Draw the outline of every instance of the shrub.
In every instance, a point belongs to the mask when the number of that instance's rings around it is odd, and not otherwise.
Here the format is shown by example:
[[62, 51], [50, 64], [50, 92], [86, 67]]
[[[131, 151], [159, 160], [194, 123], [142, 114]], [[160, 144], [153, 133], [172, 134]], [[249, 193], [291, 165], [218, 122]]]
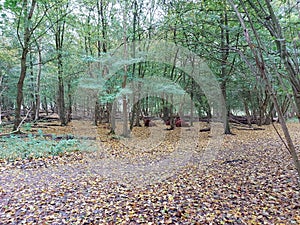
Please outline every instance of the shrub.
[[62, 154], [66, 152], [77, 151], [80, 149], [80, 142], [77, 140], [71, 139], [73, 140], [64, 140], [58, 141], [52, 140], [48, 140], [42, 137], [42, 133], [40, 131], [38, 136], [29, 135], [27, 138], [21, 138], [16, 136], [12, 136], [7, 138], [2, 138], [0, 144], [0, 158], [10, 160], [14, 160], [19, 158], [23, 159], [28, 158], [33, 158], [46, 157], [52, 155], [57, 155]]

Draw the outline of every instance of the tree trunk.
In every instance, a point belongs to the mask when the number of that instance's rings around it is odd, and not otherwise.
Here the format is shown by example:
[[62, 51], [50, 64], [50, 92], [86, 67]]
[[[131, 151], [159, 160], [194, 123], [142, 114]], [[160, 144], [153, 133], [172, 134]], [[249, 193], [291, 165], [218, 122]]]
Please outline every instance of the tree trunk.
[[247, 119], [247, 123], [249, 127], [252, 127], [251, 118], [251, 114], [250, 113], [248, 104], [246, 100], [245, 99], [243, 100], [244, 106], [244, 107]]
[[40, 85], [42, 66], [42, 59], [41, 50], [40, 46], [38, 42], [36, 42], [38, 53], [38, 69], [37, 73], [36, 88], [35, 98], [36, 102], [35, 104], [36, 106], [35, 112], [35, 116], [34, 120], [38, 120], [39, 118], [39, 113], [41, 101], [40, 96]]
[[[68, 123], [66, 114], [65, 95], [64, 78], [63, 59], [63, 55], [62, 55], [64, 43], [64, 39], [66, 22], [65, 18], [60, 18], [60, 20], [56, 21], [55, 34], [55, 40], [57, 56], [57, 63], [58, 83], [58, 109], [60, 121], [62, 126], [64, 126]], [[59, 8], [57, 13], [58, 15], [62, 15], [67, 11], [69, 6], [67, 2], [66, 8]]]
[[[122, 135], [123, 137], [127, 137], [129, 136], [128, 123], [128, 115], [127, 102], [127, 98], [125, 94], [123, 94], [122, 97], [123, 114], [123, 131]], [[124, 88], [126, 87], [126, 83], [127, 77], [128, 76], [124, 75], [122, 87]], [[127, 66], [125, 66], [124, 71], [126, 74], [127, 72]]]
[[71, 85], [71, 81], [69, 78], [67, 86], [68, 105], [66, 119], [67, 123], [71, 122], [72, 118], [72, 107], [73, 103], [72, 98], [72, 94], [71, 89], [72, 89]]
[[58, 69], [58, 109], [60, 121], [62, 126], [68, 125], [67, 124], [66, 116], [65, 101], [64, 87], [63, 72], [62, 57], [60, 53], [58, 55], [58, 65], [57, 63]]
[[[191, 97], [190, 112], [190, 126], [194, 126], [193, 125], [194, 120], [193, 122], [194, 119], [194, 101], [193, 103], [194, 97], [193, 92], [191, 92]], [[192, 81], [192, 89], [194, 89], [194, 81]]]
[[[34, 28], [30, 27], [31, 25], [31, 19], [32, 19], [36, 4], [36, 0], [32, 0], [29, 10], [27, 7], [28, 7], [28, 1], [24, 0], [22, 10], [24, 14], [23, 17], [24, 21], [24, 31], [23, 38], [22, 40], [19, 33], [20, 31], [18, 26], [18, 28], [17, 32], [19, 40], [20, 43], [22, 47], [21, 64], [21, 69], [19, 78], [17, 86], [17, 96], [16, 100], [15, 117], [13, 129], [13, 131], [16, 131], [20, 125], [21, 121], [22, 121], [21, 117], [21, 113], [23, 98], [23, 90], [24, 82], [26, 75], [27, 67], [26, 63], [27, 59], [27, 55], [29, 51], [29, 46], [30, 40], [34, 30]], [[21, 22], [21, 21], [20, 22], [19, 20], [19, 25]]]
[[[31, 112], [30, 117], [33, 121], [35, 117], [36, 105], [36, 101], [35, 96], [36, 86], [34, 84], [34, 70], [33, 55], [32, 50], [29, 52], [29, 56], [30, 74], [30, 83], [29, 85], [31, 90], [34, 90], [30, 93], [31, 101]], [[30, 49], [32, 49], [32, 45], [31, 47], [30, 45]]]
[[[140, 125], [139, 122], [140, 121], [139, 116], [140, 116], [139, 113], [140, 109], [139, 108], [140, 104], [139, 103], [140, 96], [140, 92], [133, 92], [133, 104], [134, 104], [132, 109], [130, 121], [130, 132], [133, 128], [133, 126], [138, 126]], [[132, 37], [132, 44], [133, 44], [131, 56], [133, 58], [137, 57], [136, 56], [135, 49], [137, 30], [137, 26], [139, 26], [138, 9], [138, 4], [136, 0], [134, 0], [133, 5], [133, 17], [132, 30], [133, 28]], [[135, 62], [132, 66], [132, 76], [135, 77], [136, 69], [136, 64]], [[139, 64], [139, 68], [138, 72], [139, 72], [138, 76], [140, 77], [141, 73], [140, 75], [141, 69], [140, 71], [141, 65], [142, 64]], [[131, 85], [135, 85], [134, 81]], [[138, 84], [138, 88], [140, 88], [140, 84]], [[132, 88], [135, 89], [135, 87]]]
[[101, 117], [100, 114], [100, 105], [98, 100], [96, 100], [95, 105], [94, 121], [94, 123], [95, 127], [96, 126], [98, 125], [98, 121], [100, 121], [101, 124], [100, 117]]
[[[128, 115], [127, 102], [127, 98], [126, 94], [123, 94], [122, 97], [123, 116], [123, 131], [122, 135], [123, 137], [127, 137], [129, 136], [128, 121]], [[123, 12], [123, 29], [124, 35], [123, 33], [124, 49], [124, 59], [126, 59], [128, 58], [127, 41], [127, 24], [126, 26], [127, 20], [127, 6], [125, 2], [125, 8]], [[124, 65], [124, 75], [122, 85], [122, 87], [123, 91], [126, 87], [127, 83], [127, 75], [128, 69], [127, 65]]]
[[110, 130], [110, 134], [115, 134], [116, 124], [116, 120], [115, 120], [117, 104], [115, 101], [111, 106], [110, 113], [111, 111], [110, 116], [110, 121], [111, 125]]
[[26, 46], [23, 50], [21, 60], [21, 70], [19, 80], [17, 86], [17, 97], [16, 102], [15, 117], [13, 131], [16, 131], [20, 124], [22, 120], [21, 117], [21, 111], [23, 99], [23, 88], [24, 82], [26, 75], [27, 67], [26, 62], [28, 50], [28, 46]]
[[[2, 103], [3, 105], [2, 98], [1, 97], [3, 93], [5, 90], [5, 88], [3, 88], [0, 93], [0, 126], [2, 123]], [[0, 69], [0, 89], [2, 85], [2, 83], [3, 77]]]
[[[224, 15], [220, 15], [223, 17], [221, 21], [221, 48], [222, 52], [221, 54], [222, 58], [221, 65], [221, 79], [222, 77], [221, 86], [221, 90], [225, 103], [227, 103], [227, 96], [226, 92], [227, 78], [228, 75], [226, 69], [227, 65], [227, 61], [229, 54], [229, 33], [228, 29], [226, 30], [223, 28], [228, 26], [228, 21], [227, 14], [226, 9]], [[232, 134], [230, 129], [229, 122], [229, 113], [228, 104], [227, 104], [226, 105], [227, 111], [225, 115], [224, 134]]]

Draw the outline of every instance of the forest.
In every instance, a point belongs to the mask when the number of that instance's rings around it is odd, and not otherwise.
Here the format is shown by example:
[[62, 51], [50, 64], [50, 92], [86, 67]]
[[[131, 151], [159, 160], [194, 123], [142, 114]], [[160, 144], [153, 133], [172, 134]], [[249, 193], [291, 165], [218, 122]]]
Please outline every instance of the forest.
[[300, 224], [300, 135], [300, 0], [58, 0], [0, 0], [0, 224]]

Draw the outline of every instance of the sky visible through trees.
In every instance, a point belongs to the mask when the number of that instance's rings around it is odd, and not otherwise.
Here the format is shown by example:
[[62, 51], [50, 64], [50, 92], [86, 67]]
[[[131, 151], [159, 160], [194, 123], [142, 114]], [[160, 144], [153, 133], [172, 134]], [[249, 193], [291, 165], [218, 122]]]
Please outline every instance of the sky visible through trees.
[[[223, 0], [175, 1], [161, 0], [60, 0], [0, 0], [0, 134], [5, 138], [15, 135], [28, 141], [20, 142], [21, 151], [11, 147], [11, 154], [4, 152], [2, 158], [27, 159], [32, 154], [38, 158], [44, 154], [64, 155], [69, 145], [72, 156], [75, 147], [99, 149], [97, 133], [101, 133], [106, 129], [110, 135], [109, 144], [114, 147], [101, 146], [105, 149], [118, 149], [123, 144], [130, 151], [139, 148], [147, 151], [156, 147], [148, 147], [146, 139], [160, 149], [165, 140], [171, 153], [168, 159], [171, 168], [176, 168], [172, 157], [183, 156], [177, 160], [186, 165], [191, 157], [189, 149], [199, 149], [194, 141], [202, 131], [209, 132], [207, 146], [203, 148], [202, 161], [195, 156], [195, 161], [213, 162], [224, 149], [223, 137], [231, 150], [233, 145], [224, 134], [240, 133], [236, 128], [264, 132], [265, 126], [273, 126], [283, 149], [290, 158], [299, 180], [300, 170], [298, 140], [295, 136], [295, 128], [300, 120], [300, 2], [287, 0], [257, 0], [249, 1]], [[79, 121], [90, 121], [93, 125], [94, 135], [81, 125], [79, 130], [74, 125]], [[47, 123], [53, 121], [57, 129], [50, 130]], [[11, 139], [3, 142], [2, 148], [7, 150]], [[35, 150], [31, 153], [26, 150], [26, 144]], [[248, 159], [239, 159], [238, 163], [248, 163]], [[34, 148], [35, 138], [42, 138]], [[233, 163], [229, 159], [221, 158], [225, 162]], [[32, 132], [34, 126], [42, 128]], [[46, 154], [43, 148], [51, 149]], [[152, 150], [159, 157], [165, 157]], [[142, 125], [144, 130], [138, 130]]]

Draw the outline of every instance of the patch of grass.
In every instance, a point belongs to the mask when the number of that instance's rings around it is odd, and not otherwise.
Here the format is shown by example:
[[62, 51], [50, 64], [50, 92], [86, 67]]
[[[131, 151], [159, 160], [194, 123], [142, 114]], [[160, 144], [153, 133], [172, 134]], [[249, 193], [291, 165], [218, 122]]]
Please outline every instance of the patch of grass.
[[31, 123], [26, 123], [23, 125], [23, 129], [27, 132], [31, 131], [32, 127]]
[[299, 122], [298, 118], [296, 117], [291, 117], [293, 118], [288, 118], [287, 121], [289, 123], [295, 123]]
[[31, 135], [27, 138], [21, 138], [16, 136], [12, 136], [7, 138], [2, 138], [2, 141], [0, 143], [0, 158], [12, 161], [17, 159], [36, 158], [51, 156], [59, 155], [68, 152], [76, 151], [80, 150], [80, 142], [74, 139], [70, 140], [62, 140], [58, 142], [54, 140], [48, 140], [42, 137], [35, 137]]

